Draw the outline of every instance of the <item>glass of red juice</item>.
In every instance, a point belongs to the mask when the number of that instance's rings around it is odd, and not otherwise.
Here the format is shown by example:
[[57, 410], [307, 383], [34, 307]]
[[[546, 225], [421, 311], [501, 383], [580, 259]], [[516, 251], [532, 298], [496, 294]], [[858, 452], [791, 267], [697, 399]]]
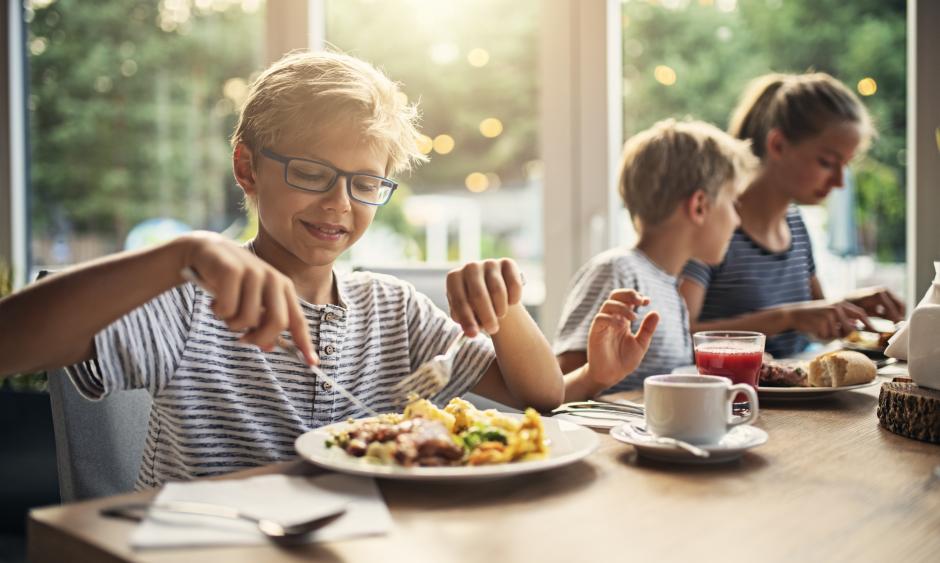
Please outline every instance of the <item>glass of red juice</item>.
[[[731, 379], [732, 383], [745, 383], [757, 389], [759, 371], [762, 364], [765, 337], [763, 333], [748, 331], [706, 331], [693, 334], [693, 341], [696, 365], [700, 374], [723, 376]], [[739, 393], [734, 403], [746, 403], [747, 399], [745, 395]]]

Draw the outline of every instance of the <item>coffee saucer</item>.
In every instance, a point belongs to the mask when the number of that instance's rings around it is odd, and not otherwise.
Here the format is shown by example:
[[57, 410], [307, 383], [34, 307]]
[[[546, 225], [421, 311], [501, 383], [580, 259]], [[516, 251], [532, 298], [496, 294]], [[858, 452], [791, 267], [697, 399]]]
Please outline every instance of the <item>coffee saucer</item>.
[[634, 423], [626, 422], [610, 429], [610, 437], [635, 447], [639, 455], [649, 459], [660, 461], [696, 464], [706, 464], [728, 462], [738, 458], [749, 449], [762, 445], [767, 441], [768, 435], [764, 430], [750, 425], [742, 425], [734, 427], [716, 444], [699, 444], [699, 447], [709, 452], [709, 458], [700, 458], [687, 451], [676, 446], [657, 443], [654, 437], [634, 427]]

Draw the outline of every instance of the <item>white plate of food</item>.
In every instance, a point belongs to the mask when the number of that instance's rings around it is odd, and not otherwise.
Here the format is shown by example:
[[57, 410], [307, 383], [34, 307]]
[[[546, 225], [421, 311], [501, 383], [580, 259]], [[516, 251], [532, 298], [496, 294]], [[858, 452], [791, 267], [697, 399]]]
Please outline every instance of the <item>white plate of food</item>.
[[879, 383], [876, 379], [866, 383], [835, 387], [780, 387], [762, 386], [758, 387], [758, 396], [762, 399], [805, 399], [828, 396], [840, 392], [848, 391], [870, 387]]
[[[837, 393], [870, 387], [879, 383], [875, 376], [876, 368], [871, 360], [856, 352], [837, 351], [821, 354], [815, 361], [822, 360], [822, 364], [829, 366], [831, 357], [840, 360], [848, 357], [852, 363], [853, 374], [849, 384], [825, 385], [814, 386], [809, 384], [810, 361], [798, 359], [765, 360], [761, 368], [757, 390], [759, 398], [767, 400], [792, 399], [809, 399], [827, 396]], [[695, 365], [676, 367], [672, 373], [697, 374], [698, 370]], [[856, 370], [864, 371], [864, 374], [856, 374]]]
[[404, 413], [337, 423], [309, 431], [296, 439], [295, 448], [301, 457], [319, 466], [344, 473], [400, 480], [468, 480], [500, 478], [547, 470], [577, 462], [592, 453], [599, 446], [599, 438], [594, 431], [566, 421], [541, 417], [531, 409], [524, 414], [502, 413], [494, 410], [480, 411], [465, 401], [456, 398], [444, 409], [439, 409], [426, 401], [415, 403], [406, 408]]

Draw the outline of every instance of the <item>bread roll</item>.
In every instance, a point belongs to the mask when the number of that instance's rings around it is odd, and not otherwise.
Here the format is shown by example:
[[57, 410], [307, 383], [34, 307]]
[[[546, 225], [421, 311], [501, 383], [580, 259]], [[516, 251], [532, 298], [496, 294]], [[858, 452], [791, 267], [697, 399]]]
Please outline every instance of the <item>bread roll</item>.
[[817, 387], [838, 387], [866, 383], [872, 381], [876, 376], [876, 366], [868, 357], [859, 352], [841, 350], [820, 355], [812, 360], [809, 365], [808, 381], [810, 386]]

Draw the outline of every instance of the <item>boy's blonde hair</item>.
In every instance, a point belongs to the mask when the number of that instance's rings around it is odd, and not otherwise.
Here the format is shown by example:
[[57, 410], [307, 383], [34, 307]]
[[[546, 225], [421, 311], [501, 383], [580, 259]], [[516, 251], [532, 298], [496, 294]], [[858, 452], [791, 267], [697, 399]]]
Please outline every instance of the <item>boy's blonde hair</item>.
[[288, 54], [265, 70], [251, 85], [231, 141], [233, 147], [242, 142], [256, 155], [260, 149], [272, 146], [285, 139], [293, 141], [315, 139], [317, 135], [336, 127], [356, 127], [367, 141], [388, 152], [389, 157], [386, 174], [391, 175], [412, 169], [414, 164], [428, 160], [418, 149], [419, 133], [417, 129], [418, 113], [416, 106], [408, 103], [397, 84], [370, 64], [348, 55], [332, 52], [295, 51]]
[[732, 114], [729, 126], [729, 133], [738, 138], [751, 140], [754, 153], [762, 159], [766, 154], [766, 139], [769, 131], [777, 127], [790, 142], [796, 143], [819, 134], [830, 124], [846, 121], [857, 124], [862, 132], [861, 153], [865, 150], [875, 132], [868, 111], [856, 95], [840, 81], [825, 73], [789, 74], [772, 73], [760, 77], [751, 82]]
[[670, 216], [678, 205], [700, 189], [714, 202], [724, 185], [734, 181], [736, 189], [745, 183], [758, 165], [748, 142], [735, 139], [715, 126], [701, 121], [679, 121], [667, 119], [630, 138], [624, 146], [619, 189], [624, 204], [634, 220], [648, 226], [656, 225]]

